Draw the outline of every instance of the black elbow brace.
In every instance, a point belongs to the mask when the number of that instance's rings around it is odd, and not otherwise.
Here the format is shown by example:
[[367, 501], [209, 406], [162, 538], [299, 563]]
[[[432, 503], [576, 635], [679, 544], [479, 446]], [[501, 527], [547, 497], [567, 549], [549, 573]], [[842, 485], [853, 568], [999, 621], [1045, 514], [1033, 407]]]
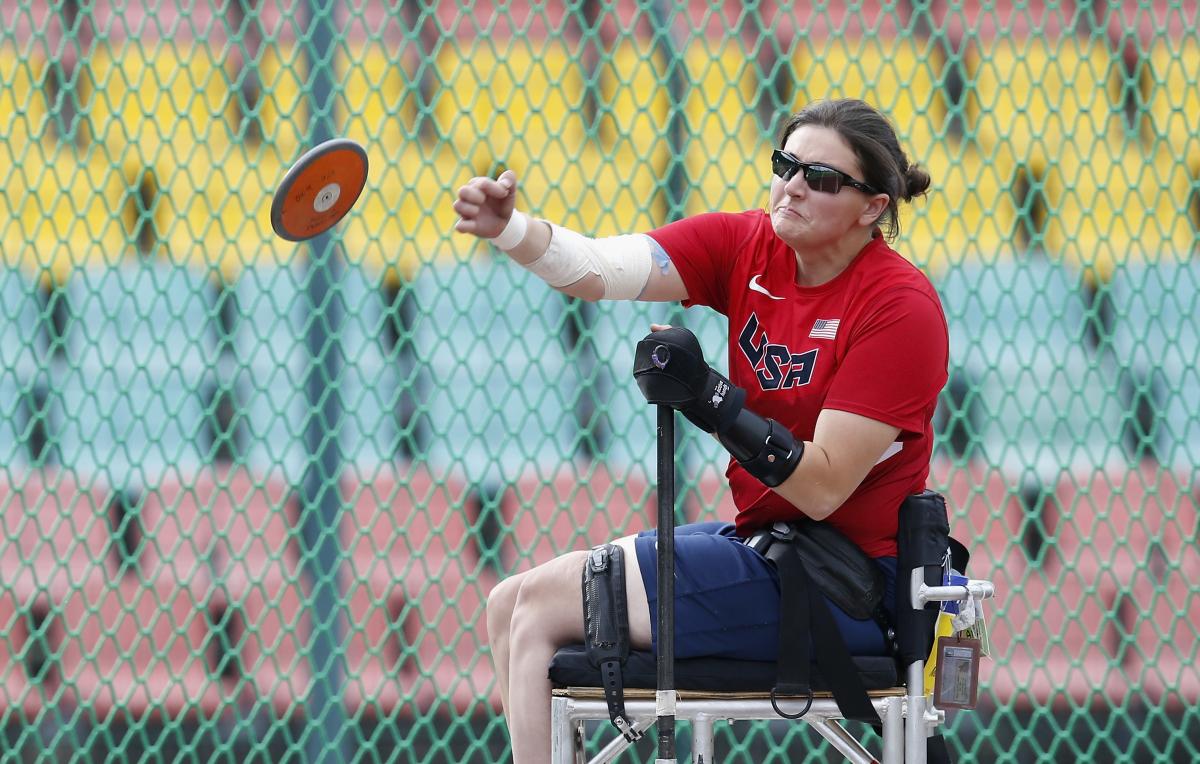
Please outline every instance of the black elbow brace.
[[739, 410], [733, 423], [718, 432], [718, 439], [746, 471], [767, 486], [773, 488], [783, 483], [795, 470], [803, 454], [804, 446], [789, 430], [773, 419], [765, 418], [743, 407]]

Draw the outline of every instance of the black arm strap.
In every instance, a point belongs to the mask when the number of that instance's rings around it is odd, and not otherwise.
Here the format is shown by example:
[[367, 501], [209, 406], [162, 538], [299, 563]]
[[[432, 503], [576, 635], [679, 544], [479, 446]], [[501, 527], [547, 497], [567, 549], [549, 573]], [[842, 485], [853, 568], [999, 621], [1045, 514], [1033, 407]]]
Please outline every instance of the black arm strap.
[[882, 722], [871, 702], [843, 638], [822, 594], [812, 582], [794, 545], [790, 543], [775, 543], [767, 550], [767, 558], [775, 564], [780, 577], [781, 597], [779, 652], [776, 687], [772, 690], [772, 702], [777, 713], [788, 718], [798, 718], [808, 711], [808, 706], [798, 714], [783, 714], [776, 703], [776, 695], [808, 695], [811, 704], [811, 658], [813, 654], [844, 718], [878, 725]]

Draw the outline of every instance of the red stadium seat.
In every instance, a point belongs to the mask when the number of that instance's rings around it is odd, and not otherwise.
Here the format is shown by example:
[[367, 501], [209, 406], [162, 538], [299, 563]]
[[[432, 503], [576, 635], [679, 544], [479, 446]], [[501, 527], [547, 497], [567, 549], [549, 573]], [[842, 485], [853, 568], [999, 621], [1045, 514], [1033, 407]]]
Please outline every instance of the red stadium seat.
[[301, 575], [295, 572], [285, 573], [277, 568], [268, 574], [244, 581], [245, 586], [231, 596], [228, 604], [239, 617], [241, 627], [237, 642], [233, 647], [239, 656], [242, 678], [248, 682], [252, 697], [266, 703], [278, 717], [285, 718], [304, 713], [311, 677], [305, 649], [312, 630], [310, 601]]
[[381, 718], [391, 716], [402, 703], [414, 672], [413, 662], [405, 660], [406, 639], [400, 619], [404, 604], [402, 587], [385, 580], [350, 579], [347, 583], [346, 599], [349, 608], [346, 638], [346, 668], [344, 683], [347, 708], [352, 715]]
[[214, 716], [224, 701], [222, 686], [208, 666], [208, 640], [210, 636], [202, 593], [167, 582], [142, 583], [133, 577], [111, 578], [96, 576], [68, 594], [64, 603], [60, 634], [61, 666], [60, 680], [66, 697], [105, 720], [116, 713], [136, 718], [173, 719], [198, 715]]
[[1067, 570], [1049, 578], [1036, 572], [1002, 589], [997, 581], [999, 596], [995, 606], [986, 610], [994, 662], [981, 670], [983, 690], [989, 689], [998, 705], [1026, 710], [1051, 706], [1061, 709], [1084, 708], [1122, 703], [1133, 690], [1115, 661], [1119, 637], [1115, 618], [1116, 592]]
[[288, 516], [289, 489], [277, 476], [254, 474], [243, 468], [222, 467], [207, 468], [188, 476], [169, 475], [157, 485], [147, 489], [142, 511], [145, 540], [142, 564], [147, 578], [162, 574], [179, 581], [191, 580], [197, 570], [206, 566], [211, 572], [219, 590], [240, 590], [249, 583], [263, 578], [273, 569], [295, 570], [297, 556], [294, 546], [290, 543], [292, 518]]
[[645, 476], [635, 469], [623, 474], [613, 474], [612, 468], [602, 463], [594, 463], [585, 467], [569, 465], [548, 476], [534, 471], [523, 475], [515, 485], [515, 494], [506, 501], [506, 526], [519, 560], [517, 567], [524, 570], [546, 562], [568, 551], [588, 549], [597, 544], [654, 526], [649, 522], [655, 512], [654, 495]]
[[410, 678], [417, 712], [437, 711], [442, 704], [450, 704], [448, 712], [460, 715], [482, 710], [497, 711], [500, 707], [499, 694], [488, 646], [485, 611], [486, 597], [497, 581], [486, 571], [480, 575], [465, 573], [458, 565], [450, 564], [433, 576], [424, 579], [417, 575], [405, 579], [405, 603], [402, 614], [404, 633], [414, 640], [404, 658], [416, 664], [411, 671], [406, 667], [405, 676]]
[[1196, 501], [1189, 478], [1148, 461], [1126, 471], [1099, 470], [1081, 474], [1067, 474], [1059, 483], [1057, 508], [1060, 515], [1056, 520], [1060, 556], [1065, 565], [1077, 569], [1089, 579], [1103, 578], [1119, 584], [1130, 581], [1143, 569], [1159, 560], [1165, 565], [1178, 564], [1195, 545], [1197, 530]]
[[993, 580], [1002, 599], [1026, 565], [1021, 546], [1021, 507], [1017, 497], [1019, 480], [997, 468], [975, 461], [960, 464], [946, 459], [935, 459], [931, 465], [927, 486], [945, 496], [951, 521], [951, 534], [966, 546], [972, 555], [968, 572], [972, 577]]
[[348, 472], [344, 484], [344, 500], [348, 506], [347, 518], [343, 522], [343, 538], [355, 574], [372, 578], [384, 576], [398, 581], [415, 569], [427, 574], [442, 567], [445, 560], [460, 557], [477, 558], [466, 508], [468, 501], [468, 486], [460, 478], [432, 472], [426, 465], [390, 465], [369, 473]]
[[0, 471], [0, 520], [3, 524], [2, 578], [24, 605], [39, 597], [56, 603], [73, 587], [95, 575], [110, 576], [116, 568], [111, 550], [112, 534], [108, 514], [111, 493], [98, 480], [87, 480], [67, 470], [46, 468], [23, 473], [12, 469]]
[[1196, 563], [1197, 550], [1191, 548], [1185, 566], [1161, 571], [1143, 570], [1137, 575], [1118, 609], [1122, 626], [1122, 636], [1129, 640], [1122, 647], [1123, 666], [1132, 686], [1137, 686], [1148, 704], [1177, 711], [1193, 709], [1200, 698], [1200, 630], [1195, 615], [1200, 609], [1200, 567]]
[[4, 635], [3, 644], [0, 644], [0, 722], [7, 724], [17, 718], [34, 719], [43, 705], [43, 698], [37, 687], [29, 680], [25, 665], [27, 655], [28, 629], [16, 596], [12, 590], [0, 588], [0, 634]]

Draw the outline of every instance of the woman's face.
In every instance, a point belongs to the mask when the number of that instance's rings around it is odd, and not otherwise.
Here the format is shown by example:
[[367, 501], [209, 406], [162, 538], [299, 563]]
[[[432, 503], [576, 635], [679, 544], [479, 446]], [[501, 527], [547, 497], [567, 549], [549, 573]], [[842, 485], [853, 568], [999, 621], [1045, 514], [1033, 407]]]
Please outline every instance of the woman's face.
[[[775, 233], [794, 249], [814, 249], [836, 244], [848, 236], [861, 236], [863, 226], [869, 227], [880, 212], [878, 198], [843, 183], [839, 193], [830, 193], [813, 190], [804, 179], [802, 171], [786, 181], [773, 174], [770, 196], [770, 213]], [[805, 124], [793, 131], [786, 140], [783, 150], [801, 162], [826, 165], [862, 181], [864, 176], [852, 149], [836, 130]]]

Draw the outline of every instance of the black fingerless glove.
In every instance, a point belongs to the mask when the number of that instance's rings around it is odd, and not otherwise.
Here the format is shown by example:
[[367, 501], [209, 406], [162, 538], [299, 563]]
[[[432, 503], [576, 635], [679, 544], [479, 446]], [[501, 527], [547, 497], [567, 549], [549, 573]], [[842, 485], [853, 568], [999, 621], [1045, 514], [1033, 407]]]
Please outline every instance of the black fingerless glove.
[[707, 433], [720, 432], [732, 425], [745, 402], [745, 390], [732, 384], [728, 378], [711, 368], [705, 360], [698, 340], [692, 332], [682, 327], [674, 327], [661, 331], [653, 332], [637, 344], [634, 362], [634, 378], [649, 403], [670, 406], [681, 412], [688, 420]]
[[704, 432], [713, 433], [745, 470], [769, 487], [777, 487], [793, 473], [802, 456], [804, 445], [792, 433], [773, 419], [764, 418], [744, 406], [746, 395], [745, 390], [735, 385], [705, 362], [698, 340], [692, 332], [679, 326], [649, 334], [637, 345], [634, 363], [634, 378], [649, 403], [672, 406]]

